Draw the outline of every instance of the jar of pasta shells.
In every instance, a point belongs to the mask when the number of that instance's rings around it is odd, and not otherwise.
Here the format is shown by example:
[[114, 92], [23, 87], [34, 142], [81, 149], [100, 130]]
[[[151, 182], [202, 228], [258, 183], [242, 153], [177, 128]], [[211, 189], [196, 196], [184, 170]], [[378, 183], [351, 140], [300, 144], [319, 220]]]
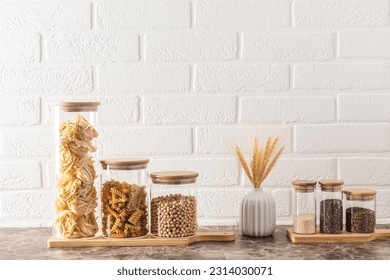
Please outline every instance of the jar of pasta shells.
[[97, 180], [96, 167], [97, 149], [94, 142], [98, 136], [97, 127], [97, 113], [100, 102], [62, 102], [53, 104], [52, 105], [54, 109], [55, 161], [55, 184], [58, 191], [55, 203], [55, 208], [54, 235], [59, 238], [87, 238], [94, 237], [98, 232], [98, 226], [96, 210], [98, 201], [97, 196]]
[[101, 223], [102, 229], [102, 236], [110, 238], [138, 238], [147, 236], [148, 232], [148, 215], [146, 182], [147, 178], [147, 169], [148, 159], [107, 159], [100, 161], [103, 169], [102, 176], [101, 201], [102, 219]]
[[181, 238], [195, 236], [197, 232], [197, 208], [196, 185], [196, 180], [198, 176], [198, 172], [188, 171], [169, 171], [165, 172], [155, 172], [150, 175], [152, 181], [151, 190], [151, 201], [150, 205], [151, 211], [151, 234], [156, 237], [169, 238]]

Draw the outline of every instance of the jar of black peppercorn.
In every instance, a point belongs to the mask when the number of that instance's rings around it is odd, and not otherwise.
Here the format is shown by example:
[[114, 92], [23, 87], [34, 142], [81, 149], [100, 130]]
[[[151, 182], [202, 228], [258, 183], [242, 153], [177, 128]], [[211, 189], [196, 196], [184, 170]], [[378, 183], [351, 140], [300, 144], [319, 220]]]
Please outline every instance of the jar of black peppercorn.
[[342, 189], [344, 182], [340, 180], [320, 180], [319, 183], [321, 187], [321, 191], [319, 195], [320, 217], [320, 233], [337, 234], [342, 233], [343, 229], [343, 210], [342, 193]]
[[343, 191], [345, 199], [346, 214], [346, 231], [353, 233], [372, 233], [375, 231], [376, 223], [376, 190], [370, 189], [349, 189]]

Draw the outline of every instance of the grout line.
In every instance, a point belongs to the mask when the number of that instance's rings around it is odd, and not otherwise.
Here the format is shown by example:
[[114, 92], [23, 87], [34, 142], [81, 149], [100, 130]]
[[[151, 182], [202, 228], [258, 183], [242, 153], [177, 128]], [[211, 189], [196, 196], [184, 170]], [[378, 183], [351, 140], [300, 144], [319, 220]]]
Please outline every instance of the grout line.
[[243, 45], [244, 43], [243, 38], [244, 40], [243, 36], [243, 33], [238, 33], [238, 60], [243, 60]]
[[192, 2], [190, 4], [190, 29], [192, 29], [196, 28], [195, 21], [196, 12], [195, 9], [195, 4], [196, 3]]

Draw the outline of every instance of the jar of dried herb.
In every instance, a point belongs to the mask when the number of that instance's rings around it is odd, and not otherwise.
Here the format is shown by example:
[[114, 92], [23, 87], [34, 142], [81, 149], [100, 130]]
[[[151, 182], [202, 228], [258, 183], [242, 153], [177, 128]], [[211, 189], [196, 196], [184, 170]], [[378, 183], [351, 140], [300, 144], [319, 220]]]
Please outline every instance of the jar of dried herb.
[[293, 229], [294, 233], [301, 234], [316, 234], [316, 203], [315, 190], [317, 182], [310, 180], [296, 180], [292, 182], [293, 188]]
[[342, 233], [343, 229], [343, 210], [342, 193], [342, 189], [344, 182], [340, 180], [320, 180], [319, 183], [321, 187], [321, 191], [319, 195], [320, 219], [320, 233], [337, 234]]
[[345, 199], [346, 214], [346, 231], [353, 233], [372, 233], [375, 231], [376, 223], [376, 190], [370, 189], [349, 189], [343, 191]]
[[149, 175], [152, 181], [151, 188], [151, 201], [150, 206], [151, 224], [150, 231], [153, 236], [165, 238], [181, 238], [195, 236], [197, 232], [197, 199], [196, 180], [198, 176], [198, 172], [188, 171], [167, 171], [165, 172], [156, 172]]

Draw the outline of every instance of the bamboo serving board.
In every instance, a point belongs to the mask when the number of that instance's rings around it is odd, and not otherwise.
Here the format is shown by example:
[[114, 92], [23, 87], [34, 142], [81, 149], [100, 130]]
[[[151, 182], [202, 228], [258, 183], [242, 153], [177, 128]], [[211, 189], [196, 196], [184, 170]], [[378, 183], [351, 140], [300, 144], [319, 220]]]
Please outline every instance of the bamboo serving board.
[[198, 232], [196, 236], [185, 238], [175, 239], [147, 237], [143, 238], [131, 239], [123, 239], [105, 238], [99, 237], [88, 239], [60, 239], [52, 237], [49, 239], [47, 244], [49, 248], [92, 247], [130, 247], [153, 246], [186, 246], [196, 242], [219, 241], [224, 242], [231, 241], [235, 240], [235, 232]]
[[378, 239], [386, 238], [390, 238], [390, 229], [376, 229], [375, 233], [367, 234], [361, 234], [344, 232], [340, 234], [325, 234], [321, 233], [311, 234], [298, 234], [294, 233], [292, 228], [288, 228], [286, 233], [290, 240], [294, 243], [342, 243], [363, 242], [367, 242]]

